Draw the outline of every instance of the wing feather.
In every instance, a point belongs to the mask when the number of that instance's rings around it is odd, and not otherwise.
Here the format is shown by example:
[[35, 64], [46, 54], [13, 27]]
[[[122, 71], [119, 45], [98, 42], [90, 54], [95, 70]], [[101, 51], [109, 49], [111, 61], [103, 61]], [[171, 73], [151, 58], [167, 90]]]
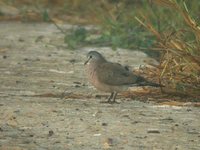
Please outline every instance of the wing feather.
[[98, 78], [100, 82], [111, 85], [118, 85], [133, 84], [137, 82], [138, 80], [138, 76], [134, 75], [126, 66], [123, 66], [117, 63], [116, 63], [107, 62], [100, 64], [96, 71], [97, 71]]

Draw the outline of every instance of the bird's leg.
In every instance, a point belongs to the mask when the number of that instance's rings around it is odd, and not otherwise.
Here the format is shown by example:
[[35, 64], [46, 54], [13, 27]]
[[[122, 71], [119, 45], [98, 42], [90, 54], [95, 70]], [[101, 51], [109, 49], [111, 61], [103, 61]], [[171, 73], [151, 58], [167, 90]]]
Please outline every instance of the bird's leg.
[[108, 97], [107, 101], [99, 102], [102, 103], [112, 103], [112, 101], [111, 101], [113, 98], [114, 93], [113, 91], [109, 97]]
[[112, 92], [107, 101], [109, 104], [111, 101], [111, 99], [113, 99], [114, 92]]
[[117, 92], [113, 92], [112, 101], [112, 103], [119, 103], [115, 101], [116, 97], [118, 93]]
[[115, 101], [116, 95], [117, 97], [117, 92], [112, 92], [107, 101], [105, 102], [101, 102], [104, 103], [110, 103], [108, 104], [119, 103]]

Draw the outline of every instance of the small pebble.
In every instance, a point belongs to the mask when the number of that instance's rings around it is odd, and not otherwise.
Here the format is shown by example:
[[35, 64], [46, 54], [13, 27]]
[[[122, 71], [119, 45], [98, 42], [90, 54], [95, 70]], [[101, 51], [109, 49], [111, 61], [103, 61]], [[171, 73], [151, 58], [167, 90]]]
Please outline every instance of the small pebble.
[[73, 64], [74, 63], [77, 61], [75, 59], [72, 59], [68, 61]]
[[156, 129], [150, 129], [146, 132], [149, 133], [160, 133], [160, 131]]
[[26, 61], [30, 60], [27, 58], [22, 59], [25, 61]]
[[121, 117], [129, 118], [130, 120], [130, 116], [127, 114], [126, 114]]
[[140, 122], [139, 121], [136, 121], [132, 122], [132, 124], [136, 124]]
[[8, 57], [5, 55], [4, 54], [3, 59], [6, 59]]
[[73, 86], [77, 88], [82, 86], [78, 85], [75, 85], [76, 86]]
[[164, 118], [161, 120], [174, 120], [170, 117], [166, 117], [168, 118]]
[[136, 138], [142, 139], [147, 138], [147, 136], [136, 136]]
[[22, 81], [17, 81], [19, 80], [15, 81], [16, 83], [17, 84], [18, 84]]
[[105, 123], [102, 123], [102, 126], [107, 126], [109, 124]]
[[95, 98], [100, 99], [101, 99], [102, 96], [100, 95], [95, 95]]
[[48, 136], [52, 136], [54, 134], [53, 130], [50, 130]]
[[75, 81], [75, 82], [72, 83], [76, 84], [81, 84], [81, 82]]
[[85, 86], [87, 85], [84, 83], [80, 85]]
[[25, 40], [20, 37], [18, 40], [20, 42], [24, 42]]

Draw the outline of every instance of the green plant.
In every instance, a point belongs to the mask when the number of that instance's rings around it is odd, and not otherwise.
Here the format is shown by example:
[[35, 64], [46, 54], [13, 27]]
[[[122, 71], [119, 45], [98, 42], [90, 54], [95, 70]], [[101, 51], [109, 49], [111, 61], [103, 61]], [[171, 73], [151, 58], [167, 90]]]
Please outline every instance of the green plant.
[[87, 31], [86, 29], [82, 27], [79, 27], [73, 30], [68, 34], [66, 34], [64, 39], [65, 43], [67, 43], [69, 48], [72, 49], [74, 49], [79, 45], [85, 42], [87, 35]]

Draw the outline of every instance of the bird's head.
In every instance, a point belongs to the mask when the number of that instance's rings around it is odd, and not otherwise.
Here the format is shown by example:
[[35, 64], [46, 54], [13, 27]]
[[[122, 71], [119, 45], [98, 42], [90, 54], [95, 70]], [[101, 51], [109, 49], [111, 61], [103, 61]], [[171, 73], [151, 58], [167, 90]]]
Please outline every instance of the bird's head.
[[90, 51], [87, 55], [87, 61], [83, 64], [85, 65], [92, 62], [105, 62], [106, 60], [105, 59], [99, 52], [95, 51]]

